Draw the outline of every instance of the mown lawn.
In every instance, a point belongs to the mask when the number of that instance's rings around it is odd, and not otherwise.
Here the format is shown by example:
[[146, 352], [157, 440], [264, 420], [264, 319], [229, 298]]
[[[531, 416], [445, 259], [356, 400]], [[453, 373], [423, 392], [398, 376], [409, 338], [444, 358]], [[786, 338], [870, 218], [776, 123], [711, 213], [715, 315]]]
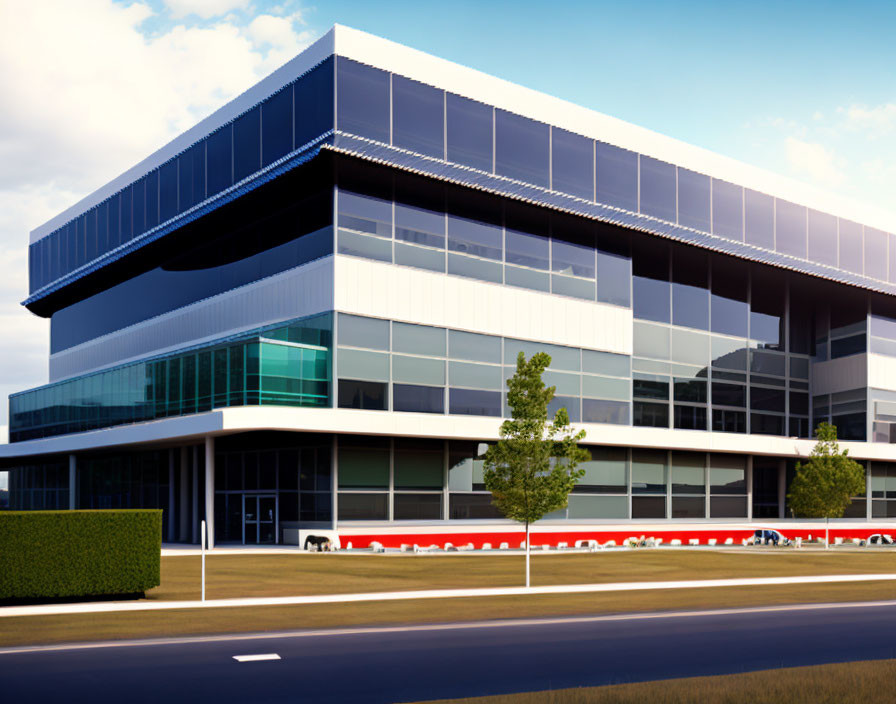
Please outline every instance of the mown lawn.
[[760, 671], [750, 673], [584, 688], [428, 702], [427, 704], [641, 704], [646, 701], [655, 704], [689, 704], [694, 701], [703, 704], [822, 704], [866, 704], [889, 703], [894, 701], [893, 683], [896, 676], [896, 660], [882, 660]]
[[[345, 553], [298, 553], [266, 555], [211, 555], [207, 557], [207, 595], [208, 599], [450, 588], [466, 588], [523, 585], [524, 556], [520, 555], [475, 556], [459, 555], [353, 555]], [[743, 577], [867, 573], [896, 573], [896, 550], [804, 551], [759, 548], [729, 551], [691, 550], [639, 550], [612, 552], [535, 554], [532, 563], [532, 585], [728, 578]], [[200, 598], [200, 558], [196, 556], [162, 557], [162, 585], [146, 594], [150, 600], [184, 600]]]

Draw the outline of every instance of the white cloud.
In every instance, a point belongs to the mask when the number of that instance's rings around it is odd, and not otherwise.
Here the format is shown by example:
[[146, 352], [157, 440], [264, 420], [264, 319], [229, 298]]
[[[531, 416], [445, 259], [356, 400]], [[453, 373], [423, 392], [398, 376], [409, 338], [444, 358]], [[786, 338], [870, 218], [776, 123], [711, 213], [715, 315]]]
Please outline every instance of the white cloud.
[[[107, 0], [44, 0], [40, 2], [0, 3], [0, 94], [4, 99], [0, 117], [0, 376], [0, 424], [7, 420], [6, 393], [47, 382], [48, 324], [17, 305], [27, 296], [27, 233], [134, 164], [299, 52], [312, 38], [296, 12], [289, 19], [270, 16], [252, 28], [231, 17], [200, 26], [174, 24], [147, 34], [141, 29], [147, 20], [163, 20], [146, 4], [136, 3], [126, 6]], [[247, 2], [169, 0], [169, 5], [197, 14], [228, 11]]]
[[843, 116], [845, 126], [849, 129], [862, 131], [872, 138], [888, 135], [896, 130], [896, 103], [888, 103], [870, 107], [862, 105], [853, 105], [837, 110]]
[[786, 157], [789, 165], [793, 171], [802, 176], [809, 176], [812, 181], [828, 186], [836, 186], [843, 182], [844, 175], [836, 162], [834, 154], [822, 144], [808, 141], [789, 136], [785, 140]]
[[249, 0], [164, 0], [165, 4], [175, 19], [179, 19], [192, 15], [205, 19], [222, 16], [236, 10], [246, 10], [249, 6]]

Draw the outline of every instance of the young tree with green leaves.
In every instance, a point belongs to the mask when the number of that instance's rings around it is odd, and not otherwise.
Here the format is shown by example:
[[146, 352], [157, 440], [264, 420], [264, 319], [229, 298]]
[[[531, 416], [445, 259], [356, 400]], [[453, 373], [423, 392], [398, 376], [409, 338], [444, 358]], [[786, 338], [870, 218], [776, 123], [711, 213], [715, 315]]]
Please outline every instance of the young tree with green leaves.
[[796, 464], [796, 474], [787, 497], [792, 510], [797, 516], [811, 518], [825, 518], [825, 548], [829, 547], [829, 519], [842, 517], [853, 496], [862, 494], [866, 491], [865, 470], [860, 464], [848, 457], [848, 450], [839, 451], [836, 426], [823, 422], [816, 429], [817, 442], [807, 462]]
[[544, 352], [535, 353], [528, 361], [521, 351], [518, 356], [516, 373], [507, 382], [511, 419], [502, 422], [499, 441], [484, 453], [484, 484], [493, 495], [493, 501], [504, 516], [525, 524], [526, 568], [526, 587], [530, 587], [530, 525], [550, 512], [564, 508], [567, 504], [569, 494], [584, 471], [576, 469], [579, 463], [589, 459], [589, 453], [577, 445], [585, 438], [585, 430], [575, 433], [570, 424], [567, 410], [561, 407], [549, 424], [547, 407], [554, 397], [556, 387], [545, 387], [542, 376], [552, 358]]

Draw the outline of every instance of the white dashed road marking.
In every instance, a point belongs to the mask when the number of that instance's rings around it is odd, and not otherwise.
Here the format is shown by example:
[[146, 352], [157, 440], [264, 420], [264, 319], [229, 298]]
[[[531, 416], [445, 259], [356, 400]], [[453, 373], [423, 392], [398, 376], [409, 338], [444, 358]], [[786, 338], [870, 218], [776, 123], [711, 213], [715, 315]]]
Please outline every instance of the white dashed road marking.
[[279, 660], [281, 659], [279, 655], [275, 653], [270, 653], [266, 654], [259, 654], [237, 655], [233, 656], [233, 659], [239, 662], [252, 662], [256, 661]]

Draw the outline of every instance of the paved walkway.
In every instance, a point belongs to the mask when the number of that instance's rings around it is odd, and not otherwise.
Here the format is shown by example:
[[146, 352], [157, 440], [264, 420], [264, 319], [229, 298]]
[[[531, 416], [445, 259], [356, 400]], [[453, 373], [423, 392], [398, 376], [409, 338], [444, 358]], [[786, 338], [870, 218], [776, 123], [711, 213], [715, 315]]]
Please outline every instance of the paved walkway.
[[98, 602], [0, 607], [0, 617], [55, 615], [66, 614], [124, 612], [181, 609], [278, 606], [421, 599], [587, 593], [753, 586], [787, 585], [881, 581], [896, 581], [896, 574], [861, 574], [857, 575], [826, 575], [762, 578], [746, 578], [649, 582], [631, 582], [596, 584], [558, 585], [530, 587], [509, 587], [380, 592], [277, 597], [221, 599], [201, 601], [152, 601]]

